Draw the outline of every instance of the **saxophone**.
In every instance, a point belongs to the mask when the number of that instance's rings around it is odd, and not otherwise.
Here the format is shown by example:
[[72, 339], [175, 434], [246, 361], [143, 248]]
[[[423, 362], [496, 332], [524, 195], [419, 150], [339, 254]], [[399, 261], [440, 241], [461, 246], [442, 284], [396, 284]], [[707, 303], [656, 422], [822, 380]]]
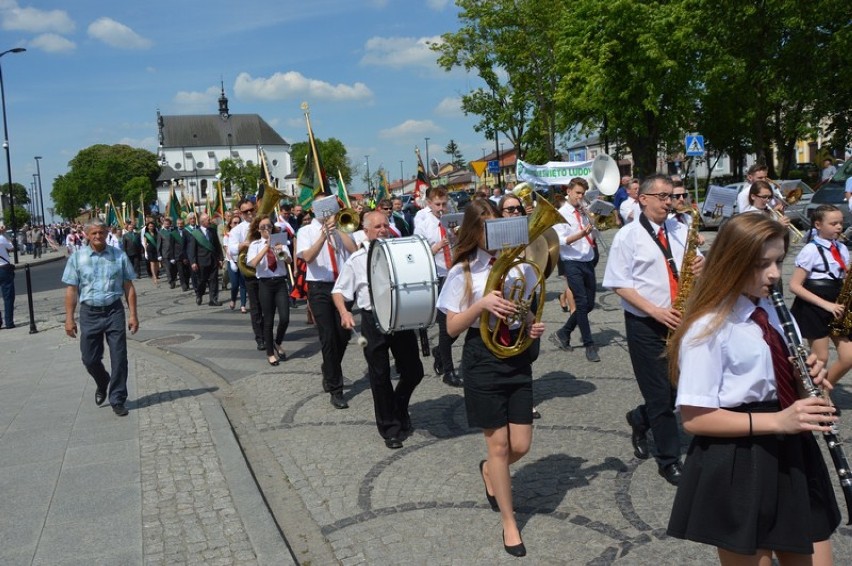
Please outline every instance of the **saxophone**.
[[678, 283], [678, 291], [672, 307], [683, 315], [687, 299], [691, 291], [694, 284], [695, 274], [693, 273], [692, 266], [697, 255], [699, 243], [699, 215], [697, 210], [690, 205], [676, 212], [689, 214], [692, 219], [688, 235], [682, 263], [680, 267]]
[[832, 320], [829, 326], [831, 336], [835, 337], [844, 336], [849, 336], [852, 332], [852, 269], [850, 269], [845, 276], [840, 293], [835, 302], [845, 306], [845, 310], [842, 316]]

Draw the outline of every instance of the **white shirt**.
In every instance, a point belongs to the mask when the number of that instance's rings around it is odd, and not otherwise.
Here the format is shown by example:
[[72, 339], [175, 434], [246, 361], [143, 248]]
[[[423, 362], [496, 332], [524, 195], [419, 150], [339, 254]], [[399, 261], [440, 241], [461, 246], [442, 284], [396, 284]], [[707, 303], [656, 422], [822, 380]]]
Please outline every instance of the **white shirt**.
[[355, 243], [356, 247], [360, 247], [367, 239], [365, 231], [362, 228], [350, 234], [350, 237], [353, 241]]
[[619, 206], [619, 213], [625, 224], [626, 224], [638, 219], [641, 209], [637, 199], [629, 197]]
[[121, 249], [120, 241], [113, 232], [108, 232], [106, 240], [106, 244], [115, 248]]
[[[322, 245], [318, 254], [315, 259], [307, 264], [306, 280], [320, 282], [335, 282], [335, 277], [328, 242]], [[297, 234], [297, 244], [296, 253], [297, 257], [304, 259], [304, 252], [310, 248], [319, 238], [324, 238], [322, 222], [315, 218], [308, 225], [301, 227]], [[338, 272], [349, 255], [341, 241], [339, 235], [335, 233], [336, 250], [332, 250], [335, 255]]]
[[592, 236], [586, 237], [582, 237], [570, 244], [566, 244], [566, 238], [581, 231], [588, 223], [578, 220], [575, 214], [575, 208], [566, 200], [565, 204], [558, 210], [566, 222], [557, 224], [553, 227], [559, 238], [560, 258], [564, 260], [582, 261], [586, 262], [594, 260], [594, 250], [589, 241]]
[[8, 252], [9, 251], [14, 249], [14, 245], [2, 234], [0, 234], [0, 266], [5, 265], [11, 264], [11, 261]]
[[[428, 241], [430, 247], [436, 244], [442, 240], [440, 220], [428, 210], [428, 214], [418, 214], [415, 224], [414, 234], [422, 236]], [[434, 256], [436, 267], [436, 273], [439, 278], [447, 276], [448, 272], [449, 266], [446, 260], [444, 250], [447, 248], [441, 248]]]
[[[808, 272], [808, 279], [820, 280], [831, 279], [843, 279], [845, 272], [841, 270], [840, 264], [835, 260], [831, 252], [832, 241], [817, 237], [814, 237], [812, 241], [805, 245], [800, 251], [795, 260], [795, 266], [801, 268]], [[847, 270], [849, 266], [849, 252], [845, 245], [837, 246]], [[823, 257], [827, 260], [829, 272], [825, 272], [825, 264]], [[822, 254], [819, 252], [822, 247]]]
[[770, 213], [768, 207], [764, 209], [759, 209], [750, 204], [745, 207], [740, 209], [740, 213], [758, 213], [763, 214], [767, 216], [772, 217], [772, 213]]
[[[274, 272], [269, 269], [267, 258], [265, 254], [255, 266], [256, 276], [259, 279], [284, 276], [287, 272], [286, 261], [279, 260], [277, 251], [273, 248], [278, 244], [283, 244], [283, 251], [287, 258], [291, 258], [289, 250], [289, 243], [285, 232], [270, 234], [271, 248], [276, 256], [277, 264]], [[249, 262], [258, 255], [266, 244], [265, 239], [261, 238], [250, 243], [246, 257]]]
[[[445, 313], [449, 312], [458, 313], [462, 312], [481, 299], [491, 270], [490, 260], [493, 256], [487, 251], [477, 248], [475, 255], [469, 264], [471, 281], [471, 286], [469, 296], [465, 297], [466, 278], [463, 263], [459, 263], [452, 267], [448, 273], [435, 307]], [[524, 270], [526, 277], [525, 297], [529, 297], [536, 285], [535, 273], [528, 264], [524, 264]], [[512, 284], [518, 274], [517, 270], [512, 270], [510, 276], [506, 278], [504, 288], [504, 297], [508, 296], [508, 289]], [[469, 327], [478, 329], [481, 320], [477, 317]], [[490, 325], [493, 329], [496, 319], [491, 315]], [[515, 322], [510, 328], [518, 327], [519, 323]]]
[[341, 270], [332, 292], [342, 295], [347, 302], [355, 299], [359, 308], [363, 310], [372, 310], [368, 281], [367, 268], [367, 249], [369, 242], [365, 241], [365, 245], [362, 246], [348, 258]]
[[[760, 326], [749, 318], [756, 307], [748, 298], [740, 295], [731, 312], [719, 328], [710, 336], [699, 339], [713, 316], [708, 314], [696, 320], [684, 335], [679, 354], [680, 376], [677, 390], [676, 407], [683, 405], [710, 408], [732, 408], [749, 402], [771, 401], [777, 399], [776, 384], [770, 348], [764, 340]], [[784, 336], [776, 311], [768, 299], [760, 299], [759, 304], [767, 313], [770, 324]]]
[[[665, 308], [671, 307], [668, 267], [665, 257], [656, 242], [638, 220], [627, 224], [617, 232], [610, 248], [602, 286], [612, 289], [619, 288], [633, 288], [645, 299], [658, 307]], [[668, 241], [673, 258], [680, 272], [688, 234], [686, 226], [673, 219], [667, 219], [665, 223]], [[644, 318], [649, 315], [621, 299], [623, 310]], [[651, 222], [651, 226], [656, 234], [660, 226]]]
[[243, 220], [240, 224], [230, 230], [228, 240], [228, 254], [236, 260], [239, 254], [239, 247], [247, 238], [250, 225], [248, 221]]

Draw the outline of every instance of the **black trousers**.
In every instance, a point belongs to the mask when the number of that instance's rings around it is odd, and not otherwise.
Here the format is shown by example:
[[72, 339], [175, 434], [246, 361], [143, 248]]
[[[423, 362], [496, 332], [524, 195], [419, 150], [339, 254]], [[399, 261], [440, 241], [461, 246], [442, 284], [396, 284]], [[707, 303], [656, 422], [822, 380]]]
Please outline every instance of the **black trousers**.
[[343, 386], [343, 376], [341, 364], [350, 336], [350, 331], [342, 328], [338, 311], [334, 305], [331, 294], [334, 283], [326, 282], [308, 281], [308, 300], [320, 339], [323, 359], [322, 367], [323, 381], [323, 391], [330, 393], [342, 392]]
[[173, 263], [169, 260], [164, 259], [162, 263], [165, 266], [168, 282], [171, 285], [175, 284], [177, 277], [177, 262]]
[[[290, 312], [290, 306], [288, 293], [287, 278], [283, 277], [261, 278], [257, 279], [258, 283], [260, 309], [263, 314], [263, 335], [266, 347], [266, 352], [269, 357], [275, 354], [274, 344], [282, 344], [289, 324]], [[279, 318], [273, 344], [273, 329], [276, 310]]]
[[561, 260], [567, 283], [574, 296], [576, 307], [562, 328], [569, 336], [575, 328], [579, 327], [583, 346], [593, 345], [589, 316], [590, 311], [594, 309], [596, 289], [596, 279], [593, 260], [588, 262], [569, 260]]
[[[454, 361], [452, 355], [452, 347], [457, 338], [449, 335], [447, 331], [447, 321], [446, 314], [439, 310], [437, 310], [436, 319], [439, 328], [438, 343], [438, 353], [440, 358], [444, 373], [455, 371]], [[440, 292], [446, 279], [443, 277], [439, 279], [439, 287], [438, 292]]]
[[676, 392], [668, 378], [668, 360], [665, 353], [668, 328], [651, 317], [640, 317], [625, 311], [626, 338], [636, 381], [644, 400], [644, 404], [637, 407], [631, 412], [631, 421], [652, 430], [657, 451], [655, 457], [660, 468], [664, 467], [680, 460], [680, 443], [678, 426], [674, 410]]
[[257, 277], [245, 277], [245, 282], [249, 305], [249, 311], [251, 323], [256, 342], [260, 343], [264, 341], [263, 326], [263, 316], [259, 296], [259, 283]]
[[[132, 255], [128, 254], [128, 258], [138, 278], [142, 278], [142, 273], [141, 271], [142, 267], [142, 254], [136, 254]], [[147, 264], [146, 267], [147, 270]]]
[[203, 297], [209, 285], [209, 302], [218, 301], [219, 283], [219, 272], [217, 264], [215, 264], [205, 266], [199, 265], [196, 273], [198, 280], [196, 291], [197, 297]]
[[178, 259], [175, 264], [178, 276], [182, 290], [185, 291], [190, 288], [191, 268], [187, 260], [183, 259]]
[[[128, 394], [127, 389], [128, 364], [127, 353], [125, 314], [122, 301], [118, 300], [107, 307], [92, 307], [81, 303], [79, 313], [80, 345], [83, 364], [87, 371], [94, 379], [98, 388], [107, 391], [110, 404], [116, 405], [125, 403]], [[111, 371], [108, 373], [103, 363], [104, 340], [109, 348]]]
[[[410, 417], [408, 411], [409, 403], [414, 390], [423, 378], [424, 372], [418, 350], [418, 338], [414, 330], [401, 331], [391, 334], [384, 334], [378, 330], [372, 311], [361, 311], [361, 332], [367, 342], [364, 352], [373, 399], [376, 424], [380, 435], [386, 439], [399, 436], [411, 428]], [[393, 354], [400, 376], [399, 382], [394, 390], [390, 377], [389, 351]]]

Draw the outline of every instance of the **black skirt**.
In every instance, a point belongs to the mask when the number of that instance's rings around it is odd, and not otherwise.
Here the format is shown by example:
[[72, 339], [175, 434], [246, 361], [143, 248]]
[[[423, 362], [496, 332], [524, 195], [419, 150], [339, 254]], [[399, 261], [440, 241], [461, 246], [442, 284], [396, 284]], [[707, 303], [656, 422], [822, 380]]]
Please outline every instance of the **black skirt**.
[[[804, 338], [813, 340], [829, 336], [829, 326], [834, 318], [832, 314], [819, 307], [800, 298], [796, 297], [791, 308], [791, 313], [794, 317]], [[826, 279], [815, 280], [809, 279], [804, 282], [804, 288], [823, 299], [835, 302], [839, 295], [842, 285], [842, 280]]]
[[[736, 438], [694, 437], [688, 451], [667, 530], [669, 536], [712, 545], [739, 554], [752, 555], [759, 549], [806, 554], [813, 554], [813, 543], [828, 539], [836, 529], [841, 519], [827, 469], [813, 434], [803, 433], [795, 435], [762, 435]], [[778, 410], [777, 403], [743, 405], [730, 411], [773, 412]]]
[[531, 364], [535, 345], [519, 355], [504, 359], [497, 358], [485, 345], [481, 337], [479, 327], [468, 329], [463, 349], [461, 368], [464, 384], [465, 407], [469, 426], [490, 429], [503, 427], [509, 423], [518, 424], [531, 424], [533, 403], [532, 394], [532, 379]]

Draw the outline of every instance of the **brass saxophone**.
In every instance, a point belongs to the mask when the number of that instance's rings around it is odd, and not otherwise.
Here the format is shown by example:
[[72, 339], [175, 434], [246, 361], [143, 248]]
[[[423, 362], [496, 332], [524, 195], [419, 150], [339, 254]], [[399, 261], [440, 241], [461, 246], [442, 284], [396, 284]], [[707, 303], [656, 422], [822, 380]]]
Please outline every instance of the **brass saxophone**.
[[842, 316], [833, 320], [829, 326], [831, 336], [835, 337], [844, 336], [848, 336], [852, 331], [852, 301], [852, 269], [850, 269], [844, 278], [843, 284], [840, 293], [835, 302], [845, 306], [845, 310]]
[[678, 282], [678, 291], [673, 305], [673, 308], [683, 315], [687, 299], [693, 287], [695, 276], [692, 266], [697, 255], [699, 243], [699, 230], [700, 224], [698, 211], [690, 205], [676, 212], [689, 214], [692, 219], [688, 235], [682, 263], [680, 267]]

